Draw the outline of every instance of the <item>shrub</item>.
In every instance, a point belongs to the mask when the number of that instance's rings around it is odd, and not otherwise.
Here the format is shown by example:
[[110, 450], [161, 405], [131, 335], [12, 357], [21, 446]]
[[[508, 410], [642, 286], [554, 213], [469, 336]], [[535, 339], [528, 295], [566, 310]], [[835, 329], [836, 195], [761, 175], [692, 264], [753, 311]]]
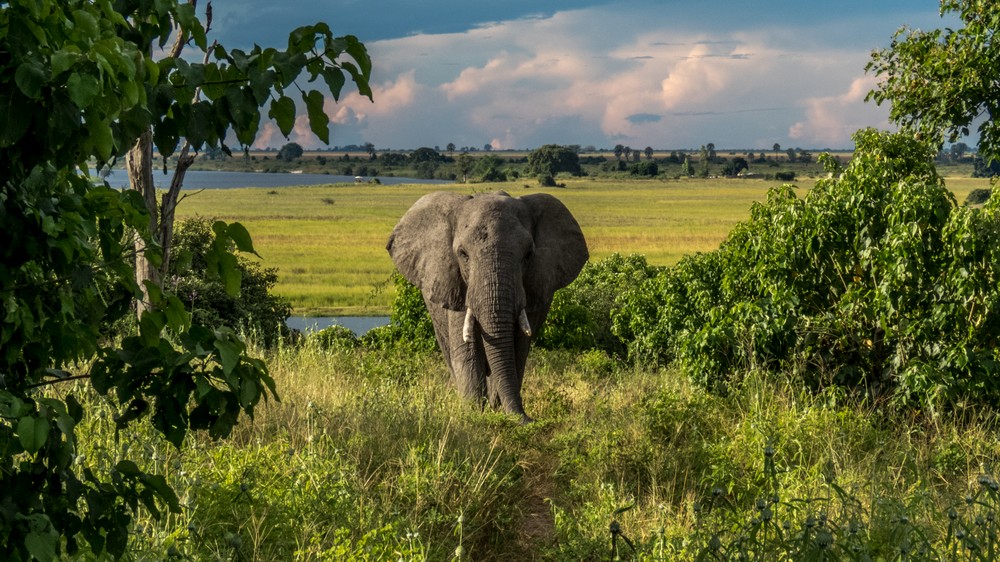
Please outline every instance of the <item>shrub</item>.
[[655, 161], [648, 160], [642, 161], [631, 164], [628, 168], [630, 174], [634, 176], [655, 177], [659, 172], [658, 165]]
[[321, 349], [332, 350], [343, 350], [356, 348], [359, 344], [359, 340], [352, 330], [344, 326], [338, 325], [333, 325], [308, 335], [307, 341]]
[[586, 264], [578, 277], [567, 287], [556, 292], [549, 314], [536, 343], [541, 347], [555, 349], [583, 350], [598, 349], [612, 355], [625, 356], [625, 345], [619, 337], [612, 333], [612, 315], [617, 305], [617, 296], [623, 293], [627, 287], [642, 283], [655, 275], [660, 269], [647, 264], [644, 256], [634, 254], [627, 256], [614, 254], [599, 262]]
[[627, 342], [632, 358], [679, 362], [704, 387], [720, 389], [740, 380], [738, 373], [751, 369], [789, 368], [815, 387], [836, 383], [892, 396], [900, 403], [948, 404], [974, 397], [1000, 404], [1000, 390], [992, 382], [1000, 369], [1000, 285], [1000, 205], [989, 201], [982, 209], [959, 207], [932, 165], [933, 149], [906, 136], [863, 130], [855, 135], [857, 150], [846, 170], [827, 157], [822, 158], [832, 177], [820, 181], [802, 200], [787, 186], [771, 190], [765, 203], [754, 204], [749, 220], [737, 226], [717, 251], [686, 257], [677, 266], [625, 293], [614, 317], [614, 333]]
[[968, 195], [965, 201], [965, 205], [980, 205], [986, 203], [991, 197], [992, 193], [992, 189], [973, 189]]
[[270, 292], [277, 281], [277, 270], [272, 268], [261, 268], [258, 264], [243, 257], [237, 258], [237, 266], [242, 278], [239, 295], [232, 296], [226, 292], [221, 280], [212, 278], [207, 275], [209, 265], [205, 259], [214, 240], [211, 220], [203, 218], [182, 220], [177, 224], [173, 247], [174, 257], [170, 264], [169, 278], [165, 281], [185, 304], [195, 322], [210, 326], [219, 325], [253, 333], [265, 347], [275, 345], [280, 338], [288, 336], [290, 332], [285, 323], [291, 312], [291, 305], [284, 299]]
[[432, 323], [421, 293], [417, 287], [410, 283], [397, 271], [392, 277], [396, 292], [390, 311], [390, 321], [388, 325], [374, 328], [362, 336], [361, 341], [365, 347], [375, 349], [384, 349], [400, 347], [416, 351], [432, 351], [438, 348]]

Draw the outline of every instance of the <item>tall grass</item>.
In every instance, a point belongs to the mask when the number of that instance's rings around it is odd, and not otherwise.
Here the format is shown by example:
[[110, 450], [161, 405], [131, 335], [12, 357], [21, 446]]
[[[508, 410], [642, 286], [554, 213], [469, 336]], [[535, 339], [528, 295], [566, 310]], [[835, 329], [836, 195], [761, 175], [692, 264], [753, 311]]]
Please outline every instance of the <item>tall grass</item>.
[[129, 550], [136, 560], [178, 557], [201, 560], [610, 560], [612, 521], [635, 548], [617, 542], [622, 559], [653, 560], [738, 559], [741, 552], [763, 559], [794, 559], [801, 543], [820, 548], [828, 528], [833, 550], [855, 545], [876, 559], [897, 559], [907, 543], [936, 556], [956, 547], [965, 560], [972, 552], [955, 536], [959, 528], [965, 538], [980, 530], [985, 549], [999, 502], [989, 496], [992, 470], [1000, 454], [995, 414], [970, 410], [939, 418], [897, 412], [832, 391], [814, 396], [765, 373], [751, 374], [742, 388], [725, 397], [706, 394], [674, 370], [654, 371], [623, 365], [601, 353], [533, 352], [525, 381], [525, 405], [538, 422], [524, 427], [499, 413], [475, 411], [448, 386], [446, 368], [438, 355], [352, 349], [327, 350], [311, 343], [265, 352], [282, 400], [259, 408], [256, 419], [239, 426], [230, 438], [217, 443], [195, 434], [177, 451], [142, 424], [115, 435], [113, 403], [91, 398], [80, 452], [106, 472], [125, 454], [168, 479], [180, 495], [183, 511], [156, 522], [145, 514], [137, 524]]

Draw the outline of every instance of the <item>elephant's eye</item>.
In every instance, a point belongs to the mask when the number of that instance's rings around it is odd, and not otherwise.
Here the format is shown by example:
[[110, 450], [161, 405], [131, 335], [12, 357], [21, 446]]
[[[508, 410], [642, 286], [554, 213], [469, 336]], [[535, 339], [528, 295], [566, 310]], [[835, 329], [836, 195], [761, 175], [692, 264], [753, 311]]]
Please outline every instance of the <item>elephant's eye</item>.
[[529, 249], [525, 255], [524, 257], [524, 261], [525, 263], [529, 263], [532, 259], [534, 255], [534, 251], [533, 249]]
[[468, 254], [464, 248], [459, 248], [457, 253], [460, 259], [467, 262], [469, 258]]

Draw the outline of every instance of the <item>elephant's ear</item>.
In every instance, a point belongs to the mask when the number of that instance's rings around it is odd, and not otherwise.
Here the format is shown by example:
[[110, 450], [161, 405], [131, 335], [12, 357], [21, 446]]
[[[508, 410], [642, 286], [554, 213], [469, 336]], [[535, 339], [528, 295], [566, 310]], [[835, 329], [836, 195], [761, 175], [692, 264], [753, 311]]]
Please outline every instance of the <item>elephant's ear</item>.
[[578, 223], [567, 208], [557, 199], [549, 194], [539, 193], [520, 197], [530, 210], [533, 218], [533, 233], [535, 249], [531, 264], [525, 274], [525, 288], [529, 302], [550, 302], [553, 294], [558, 289], [564, 287], [574, 280], [590, 257], [586, 242]]
[[447, 192], [436, 192], [424, 196], [415, 203], [400, 220], [389, 237], [386, 248], [395, 264], [404, 277], [419, 288], [427, 299], [450, 310], [465, 310], [465, 284], [452, 249], [455, 210], [471, 196]]

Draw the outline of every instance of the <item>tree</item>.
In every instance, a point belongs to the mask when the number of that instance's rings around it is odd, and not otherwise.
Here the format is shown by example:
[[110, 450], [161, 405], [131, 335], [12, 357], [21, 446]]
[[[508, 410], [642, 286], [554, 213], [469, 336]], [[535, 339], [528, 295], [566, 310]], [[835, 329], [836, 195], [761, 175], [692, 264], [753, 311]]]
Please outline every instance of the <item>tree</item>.
[[277, 155], [278, 159], [290, 162], [301, 157], [304, 153], [303, 148], [298, 143], [292, 142], [282, 146]]
[[468, 177], [474, 168], [475, 164], [474, 159], [466, 152], [462, 152], [456, 160], [459, 173], [462, 177], [463, 183], [468, 182]]
[[974, 123], [978, 122], [979, 152], [987, 162], [1000, 156], [1000, 70], [1000, 14], [994, 3], [977, 0], [942, 0], [940, 11], [942, 17], [949, 13], [957, 14], [964, 27], [920, 31], [905, 27], [898, 30], [888, 48], [873, 51], [866, 69], [877, 76], [879, 85], [866, 96], [880, 105], [886, 102], [890, 104], [890, 120], [940, 146], [946, 140], [952, 143], [969, 134]]
[[685, 177], [689, 177], [693, 176], [693, 170], [691, 164], [690, 157], [687, 155], [685, 155], [682, 165], [681, 170], [681, 175]]
[[448, 143], [446, 147], [446, 148], [449, 153], [453, 153], [456, 149], [456, 145], [453, 143]]
[[[243, 147], [252, 143], [259, 125], [260, 109], [270, 98], [270, 115], [286, 135], [295, 122], [295, 103], [283, 93], [301, 72], [326, 80], [336, 98], [348, 72], [364, 94], [371, 66], [363, 45], [354, 38], [333, 38], [324, 23], [293, 31], [286, 51], [256, 47], [249, 53], [209, 44], [192, 4], [171, 0], [153, 2], [93, 0], [10, 0], [0, 4], [0, 167], [0, 226], [6, 242], [0, 249], [0, 537], [0, 560], [119, 557], [124, 555], [135, 510], [180, 512], [179, 501], [162, 476], [147, 473], [128, 458], [102, 468], [95, 460], [77, 456], [78, 426], [87, 415], [87, 393], [77, 385], [88, 385], [119, 411], [112, 422], [121, 429], [143, 417], [168, 441], [179, 446], [191, 430], [207, 430], [213, 438], [227, 435], [242, 413], [252, 415], [260, 400], [274, 395], [274, 384], [263, 361], [247, 356], [245, 345], [232, 330], [193, 322], [180, 299], [154, 283], [137, 281], [132, 260], [144, 256], [156, 268], [166, 263], [165, 225], [172, 225], [176, 197], [158, 207], [151, 191], [151, 145], [165, 157], [178, 152], [183, 164], [201, 147], [222, 146], [231, 130]], [[242, 225], [217, 221], [211, 227], [215, 239], [206, 250], [207, 272], [233, 293], [241, 279], [230, 246], [253, 253], [252, 239]], [[142, 175], [135, 190], [113, 190], [91, 172], [132, 150], [128, 166]], [[322, 112], [322, 95], [313, 89], [303, 94], [312, 129], [325, 140], [329, 126]], [[131, 314], [131, 302], [140, 297], [147, 305], [134, 332], [115, 338], [111, 327]], [[209, 62], [191, 63], [171, 54], [190, 44], [207, 54]], [[154, 60], [150, 46], [165, 46], [174, 35], [178, 39], [166, 58]], [[167, 195], [175, 194], [184, 178], [180, 167]], [[345, 51], [354, 62], [330, 63]]]
[[541, 147], [528, 154], [528, 173], [540, 176], [553, 176], [561, 172], [567, 172], [577, 176], [582, 174], [578, 154], [574, 151], [561, 145], [550, 144]]
[[772, 148], [776, 156], [780, 153], [781, 149], [781, 145], [778, 143], [774, 143], [773, 147]]
[[427, 162], [440, 162], [444, 160], [444, 157], [434, 149], [427, 147], [422, 147], [413, 151], [410, 156], [410, 161], [414, 163]]
[[620, 144], [618, 144], [614, 147], [613, 152], [616, 158], [620, 160], [623, 154], [625, 149], [624, 145]]
[[652, 160], [654, 153], [654, 151], [652, 147], [648, 146], [644, 149], [645, 156], [646, 154], [647, 159]]
[[370, 142], [366, 142], [363, 146], [364, 149], [369, 156], [370, 160], [376, 160], [376, 152], [375, 145]]
[[[256, 46], [248, 52], [235, 49], [230, 52], [216, 42], [208, 45], [207, 30], [211, 25], [211, 3], [206, 10], [206, 26], [195, 16], [195, 0], [166, 2], [125, 4], [125, 20], [118, 25], [117, 36], [135, 42], [145, 62], [158, 68], [142, 74], [145, 97], [157, 108], [152, 120], [141, 129], [125, 160], [131, 188], [141, 193], [150, 216], [150, 229], [162, 255], [151, 261], [144, 245], [136, 248], [135, 265], [136, 279], [144, 293], [137, 301], [137, 314], [141, 316], [149, 301], [146, 281], [158, 285], [169, 264], [175, 212], [186, 172], [195, 159], [190, 153], [206, 146], [220, 146], [229, 153], [225, 140], [231, 131], [240, 145], [247, 149], [256, 136], [261, 120], [260, 109], [269, 104], [268, 116], [275, 120], [286, 139], [294, 127], [296, 106], [285, 90], [300, 90], [312, 132], [325, 144], [329, 139], [329, 119], [323, 109], [324, 95], [316, 89], [305, 90], [295, 82], [300, 74], [306, 73], [311, 83], [321, 78], [337, 100], [349, 73], [361, 93], [370, 97], [370, 60], [365, 48], [354, 36], [334, 37], [327, 24], [301, 27], [291, 33], [286, 51]], [[170, 186], [159, 205], [152, 172], [153, 144], [165, 159], [181, 145]], [[153, 60], [153, 44], [163, 47], [176, 30], [176, 39], [163, 60]], [[202, 63], [189, 63], [180, 57], [184, 48], [196, 47], [203, 55]], [[88, 95], [91, 86], [88, 82], [75, 91]], [[168, 17], [166, 7], [177, 4], [176, 15]], [[158, 19], [151, 25], [141, 19], [148, 14]], [[57, 65], [69, 61], [64, 57], [57, 57]]]
[[953, 161], [957, 162], [961, 160], [965, 155], [968, 150], [968, 145], [963, 142], [959, 142], [951, 145], [950, 150], [950, 155]]

